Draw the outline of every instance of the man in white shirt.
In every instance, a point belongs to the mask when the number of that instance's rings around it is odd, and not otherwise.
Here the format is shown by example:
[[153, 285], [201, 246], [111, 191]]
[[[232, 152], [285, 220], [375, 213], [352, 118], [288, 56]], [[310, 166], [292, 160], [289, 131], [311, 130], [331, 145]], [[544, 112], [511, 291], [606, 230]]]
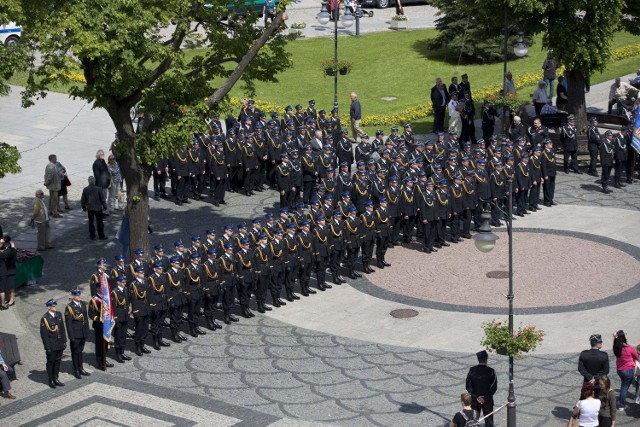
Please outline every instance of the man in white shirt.
[[33, 211], [31, 220], [34, 222], [37, 232], [37, 247], [38, 251], [43, 251], [52, 248], [51, 241], [49, 219], [49, 211], [44, 201], [44, 191], [40, 189], [35, 192], [35, 197], [32, 204]]
[[625, 100], [629, 92], [633, 93], [638, 94], [638, 89], [625, 82], [622, 82], [618, 76], [612, 85], [610, 89], [608, 105], [608, 114], [612, 114], [612, 108], [620, 99], [621, 101]]
[[546, 84], [543, 80], [539, 81], [537, 89], [534, 91], [532, 100], [535, 108], [536, 114], [538, 117], [541, 113], [542, 107], [546, 104], [549, 98], [547, 92], [546, 88]]

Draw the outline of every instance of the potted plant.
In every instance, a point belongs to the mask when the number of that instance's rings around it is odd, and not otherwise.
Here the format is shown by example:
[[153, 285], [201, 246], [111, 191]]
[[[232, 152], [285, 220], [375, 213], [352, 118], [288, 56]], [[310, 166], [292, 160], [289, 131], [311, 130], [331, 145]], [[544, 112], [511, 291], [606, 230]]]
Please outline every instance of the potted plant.
[[407, 16], [403, 14], [399, 15], [396, 15], [392, 16], [391, 21], [391, 28], [394, 29], [405, 29], [407, 28], [408, 20]]
[[482, 325], [485, 335], [480, 344], [485, 346], [488, 351], [502, 355], [511, 356], [517, 359], [524, 357], [524, 353], [532, 352], [542, 343], [544, 335], [543, 331], [531, 325], [527, 326], [521, 326], [511, 335], [508, 323], [504, 322], [498, 322], [494, 321], [482, 323]]
[[326, 76], [335, 76], [338, 72], [342, 75], [346, 75], [351, 71], [353, 64], [350, 60], [340, 60], [336, 61], [327, 59], [320, 62], [323, 70], [323, 74]]

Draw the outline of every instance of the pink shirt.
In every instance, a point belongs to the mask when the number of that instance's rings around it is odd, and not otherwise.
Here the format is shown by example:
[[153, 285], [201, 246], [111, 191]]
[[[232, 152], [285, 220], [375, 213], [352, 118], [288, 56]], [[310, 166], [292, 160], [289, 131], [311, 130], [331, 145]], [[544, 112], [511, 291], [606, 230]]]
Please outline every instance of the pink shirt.
[[635, 367], [635, 362], [638, 358], [638, 354], [634, 347], [628, 344], [624, 344], [622, 348], [621, 355], [616, 358], [616, 362], [617, 370], [633, 370]]

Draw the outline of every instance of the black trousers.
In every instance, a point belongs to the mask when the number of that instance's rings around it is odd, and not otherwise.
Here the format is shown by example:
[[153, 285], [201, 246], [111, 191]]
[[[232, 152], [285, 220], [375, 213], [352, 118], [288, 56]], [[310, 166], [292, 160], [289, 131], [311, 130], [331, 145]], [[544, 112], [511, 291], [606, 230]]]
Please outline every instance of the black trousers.
[[142, 315], [134, 317], [135, 329], [135, 334], [134, 338], [135, 342], [139, 344], [143, 344], [147, 336], [149, 328], [149, 315]]
[[437, 221], [431, 221], [424, 224], [423, 223], [424, 241], [423, 239], [425, 249], [429, 250], [433, 249], [434, 243], [436, 236], [436, 229]]
[[407, 219], [403, 218], [402, 226], [403, 230], [403, 241], [407, 243], [409, 243], [411, 240], [415, 223], [416, 217], [414, 216], [409, 216]]
[[609, 180], [611, 173], [611, 166], [609, 165], [602, 165], [602, 171], [601, 180], [602, 186], [603, 188], [607, 188], [609, 184]]
[[445, 110], [445, 106], [440, 106], [442, 107], [434, 107], [434, 124], [433, 129], [434, 133], [441, 132], [445, 130], [444, 126]]
[[236, 289], [235, 285], [231, 284], [226, 284], [221, 287], [221, 292], [220, 297], [224, 311], [227, 312], [232, 308], [236, 294]]
[[166, 194], [165, 189], [165, 182], [168, 174], [164, 173], [159, 174], [156, 172], [157, 173], [153, 173], [153, 179], [154, 195], [157, 197], [163, 196]]
[[242, 165], [237, 165], [229, 167], [229, 176], [227, 180], [227, 190], [237, 191], [239, 187], [239, 182], [241, 178], [242, 174]]
[[89, 233], [91, 239], [95, 239], [96, 235], [96, 226], [97, 228], [98, 237], [102, 239], [105, 238], [104, 230], [103, 215], [102, 211], [93, 211], [88, 211]]
[[103, 336], [103, 322], [94, 322], [93, 327], [94, 331], [94, 335], [95, 351], [97, 367], [100, 369], [104, 369], [106, 360], [106, 342]]
[[189, 179], [189, 176], [178, 176], [180, 177], [176, 177], [176, 199], [179, 203], [180, 202], [184, 201], [187, 197], [187, 187]]
[[591, 173], [597, 173], [596, 166], [597, 161], [599, 152], [598, 151], [598, 146], [595, 144], [588, 144], [588, 148], [590, 157], [590, 164], [588, 172]]
[[353, 273], [354, 268], [356, 260], [357, 260], [359, 249], [359, 247], [347, 247], [347, 251], [346, 249], [347, 254], [346, 259], [345, 261], [350, 273]]
[[311, 274], [312, 267], [312, 263], [310, 262], [302, 262], [299, 267], [298, 274], [298, 279], [302, 287], [308, 287], [309, 285]]
[[56, 379], [58, 379], [60, 368], [61, 361], [63, 353], [63, 350], [57, 350], [46, 353], [46, 368], [48, 376], [49, 381]]
[[260, 274], [257, 279], [255, 293], [256, 301], [264, 303], [266, 300], [268, 291], [269, 283], [269, 274]]
[[258, 168], [255, 174], [255, 188], [259, 188], [263, 187], [266, 181], [267, 175], [267, 167], [270, 162], [267, 160], [258, 159]]
[[528, 207], [529, 190], [528, 189], [524, 190], [520, 189], [517, 194], [517, 213], [521, 214], [525, 213]]
[[[481, 410], [483, 415], [487, 415], [493, 411], [493, 401], [491, 398], [489, 401], [485, 401], [485, 403], [481, 405], [477, 403], [472, 403], [471, 408], [480, 413]], [[484, 419], [485, 427], [493, 427], [494, 425], [493, 418], [493, 414]]]
[[189, 298], [187, 302], [187, 314], [188, 322], [191, 327], [197, 326], [197, 318], [199, 315], [200, 304], [201, 300], [198, 298]]
[[328, 260], [328, 256], [321, 255], [317, 255], [316, 258], [315, 266], [316, 280], [317, 286], [324, 285], [326, 280], [326, 269]]
[[373, 238], [369, 238], [371, 239], [364, 239], [362, 242], [362, 260], [363, 264], [370, 264], [373, 256], [373, 252], [374, 242]]
[[555, 190], [555, 184], [556, 176], [555, 175], [551, 176], [548, 176], [545, 180], [543, 184], [543, 190], [544, 204], [546, 205], [551, 204], [554, 198]]
[[83, 365], [82, 358], [83, 352], [86, 340], [85, 338], [81, 338], [77, 339], [70, 339], [70, 347], [73, 367], [74, 371], [78, 371], [83, 368], [82, 363]]
[[478, 199], [478, 202], [476, 207], [473, 213], [474, 223], [476, 227], [479, 227], [482, 223], [481, 216], [484, 211], [484, 207], [487, 202], [486, 200]]
[[539, 205], [540, 199], [540, 186], [538, 183], [537, 185], [533, 185], [529, 192], [529, 201], [528, 206], [531, 208], [536, 207]]
[[495, 125], [484, 125], [483, 123], [482, 128], [482, 138], [486, 141], [488, 141], [491, 136], [492, 136], [494, 131]]
[[336, 249], [334, 248], [331, 252], [329, 256], [329, 268], [333, 276], [339, 275], [340, 264], [344, 256], [344, 249]]
[[117, 351], [123, 352], [126, 346], [126, 340], [127, 322], [116, 322], [114, 326], [113, 334], [114, 338], [114, 345]]
[[285, 270], [285, 287], [287, 292], [293, 292], [295, 284], [296, 279], [298, 276], [299, 265], [296, 263], [292, 263], [290, 262]]
[[215, 202], [224, 202], [227, 186], [227, 178], [222, 178], [218, 181], [212, 174], [212, 179], [210, 185], [210, 190]]
[[400, 229], [400, 225], [403, 218], [400, 216], [396, 216], [398, 217], [392, 217], [391, 221], [392, 229], [390, 240], [392, 244], [397, 244], [397, 243], [399, 239]]
[[280, 267], [280, 268], [272, 270], [270, 280], [270, 287], [271, 293], [279, 297], [281, 292], [283, 281], [284, 283], [284, 268]]
[[578, 166], [577, 155], [577, 151], [573, 150], [569, 151], [568, 150], [564, 150], [563, 159], [564, 170], [565, 172], [569, 170], [569, 168], [570, 168], [575, 171], [579, 170]]
[[625, 160], [616, 160], [615, 162], [615, 166], [614, 181], [615, 185], [620, 185], [622, 180], [623, 171], [625, 168]]
[[169, 311], [170, 327], [172, 331], [176, 331], [179, 327], [183, 320], [183, 304], [175, 304], [171, 303], [169, 307]]
[[471, 229], [472, 213], [471, 209], [464, 209], [461, 215], [462, 223], [462, 235], [465, 236], [469, 236], [470, 234]]
[[217, 284], [211, 284], [209, 292], [204, 292], [202, 302], [203, 310], [205, 318], [209, 318], [214, 315], [216, 303], [218, 299], [219, 291]]
[[447, 219], [440, 219], [436, 221], [436, 227], [435, 225], [436, 230], [435, 245], [439, 247], [445, 242], [445, 238], [446, 228]]
[[237, 293], [239, 301], [241, 305], [249, 305], [254, 286], [252, 277], [246, 277], [243, 279], [239, 280], [236, 286]]
[[162, 329], [167, 312], [166, 310], [152, 310], [150, 318], [150, 331], [153, 336], [157, 336], [162, 337]]
[[253, 191], [255, 183], [255, 175], [256, 169], [244, 169], [243, 172], [243, 186], [245, 191]]
[[378, 261], [384, 260], [386, 255], [387, 250], [389, 241], [389, 236], [377, 236], [376, 239], [376, 257]]
[[314, 181], [304, 181], [303, 184], [303, 201], [306, 205], [310, 204], [311, 194], [313, 189], [314, 183]]
[[460, 238], [460, 217], [458, 213], [453, 213], [449, 219], [449, 225], [451, 232], [451, 240], [454, 241]]

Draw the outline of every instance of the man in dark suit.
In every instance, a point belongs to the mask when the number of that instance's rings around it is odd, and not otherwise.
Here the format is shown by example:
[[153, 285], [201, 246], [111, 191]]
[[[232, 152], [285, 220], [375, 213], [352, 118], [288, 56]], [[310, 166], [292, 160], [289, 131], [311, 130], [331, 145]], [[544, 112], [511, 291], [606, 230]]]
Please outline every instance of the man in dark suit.
[[431, 90], [431, 99], [434, 112], [434, 122], [433, 133], [442, 132], [445, 130], [444, 125], [445, 110], [448, 102], [449, 102], [449, 94], [446, 87], [440, 78], [436, 78], [436, 84]]
[[88, 181], [89, 185], [83, 189], [83, 192], [81, 198], [81, 206], [84, 211], [88, 212], [89, 229], [90, 239], [95, 241], [97, 225], [98, 236], [100, 240], [106, 240], [106, 237], [104, 233], [103, 216], [102, 210], [107, 210], [107, 206], [104, 194], [101, 188], [96, 185], [96, 181], [93, 176], [89, 176]]
[[81, 379], [83, 375], [88, 377], [90, 374], [83, 369], [83, 352], [86, 341], [89, 336], [89, 318], [86, 303], [81, 300], [81, 292], [78, 288], [71, 291], [72, 298], [65, 311], [65, 322], [71, 348], [71, 352], [74, 375], [77, 379]]
[[472, 409], [480, 412], [481, 408], [485, 419], [485, 427], [493, 427], [493, 415], [486, 416], [493, 411], [493, 396], [497, 390], [497, 378], [494, 369], [487, 366], [488, 358], [488, 353], [484, 350], [477, 353], [478, 365], [470, 368], [466, 381], [466, 390], [472, 395]]
[[[600, 396], [600, 391], [599, 378], [603, 375], [609, 375], [609, 361], [608, 354], [601, 350], [603, 341], [600, 334], [594, 334], [589, 337], [591, 349], [582, 351], [579, 357], [578, 370], [583, 377], [585, 383], [590, 383], [595, 387], [596, 395]], [[584, 398], [582, 395], [580, 399]]]
[[40, 334], [46, 354], [47, 363], [46, 364], [46, 369], [48, 377], [48, 385], [52, 388], [56, 388], [56, 386], [64, 386], [65, 384], [60, 382], [58, 378], [63, 351], [66, 349], [66, 336], [64, 320], [62, 314], [57, 312], [57, 302], [53, 299], [49, 299], [46, 304], [48, 311], [41, 319], [40, 326]]

